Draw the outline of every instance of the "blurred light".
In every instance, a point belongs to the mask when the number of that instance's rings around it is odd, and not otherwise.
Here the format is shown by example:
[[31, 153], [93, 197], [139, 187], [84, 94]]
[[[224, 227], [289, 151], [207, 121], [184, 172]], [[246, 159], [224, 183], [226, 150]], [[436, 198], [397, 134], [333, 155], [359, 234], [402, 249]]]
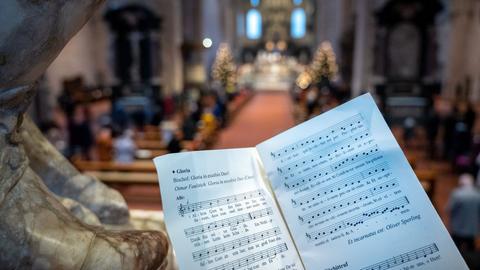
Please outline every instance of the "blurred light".
[[211, 47], [213, 43], [211, 39], [209, 38], [204, 38], [202, 42], [202, 44], [205, 48], [209, 48]]
[[306, 32], [306, 15], [304, 9], [300, 8], [295, 8], [292, 13], [291, 16], [291, 36], [294, 38], [301, 38], [305, 36]]
[[328, 41], [323, 41], [320, 45], [320, 47], [324, 50], [329, 51], [329, 52], [333, 50], [332, 47], [331, 43]]
[[261, 14], [258, 10], [254, 9], [250, 9], [247, 13], [246, 18], [246, 32], [247, 38], [252, 39], [257, 39], [261, 37], [262, 33], [262, 18]]
[[273, 42], [272, 41], [268, 41], [265, 46], [267, 51], [271, 51], [273, 50], [275, 46]]
[[293, 0], [294, 5], [301, 5], [303, 1], [304, 0]]
[[308, 70], [301, 72], [297, 78], [296, 81], [297, 86], [302, 89], [306, 89], [312, 82], [312, 78], [308, 71]]
[[278, 50], [283, 51], [287, 48], [287, 44], [286, 42], [282, 40], [283, 41], [279, 41], [277, 44], [277, 46]]
[[260, 1], [261, 0], [250, 0], [251, 5], [255, 7], [259, 5]]

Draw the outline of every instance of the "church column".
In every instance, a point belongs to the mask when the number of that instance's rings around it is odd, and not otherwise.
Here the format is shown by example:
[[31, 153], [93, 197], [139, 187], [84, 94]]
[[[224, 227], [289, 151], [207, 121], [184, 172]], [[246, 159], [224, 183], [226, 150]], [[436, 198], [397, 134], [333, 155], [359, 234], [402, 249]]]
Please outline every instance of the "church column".
[[317, 45], [324, 41], [329, 41], [332, 45], [332, 47], [336, 55], [337, 59], [341, 58], [340, 42], [341, 40], [343, 25], [343, 16], [345, 1], [343, 0], [334, 1], [328, 0], [317, 0], [316, 3], [317, 12], [316, 15], [316, 36], [317, 38], [316, 43]]
[[455, 94], [455, 89], [460, 82], [458, 81], [463, 77], [465, 65], [464, 51], [467, 41], [467, 37], [470, 33], [467, 28], [468, 24], [466, 13], [466, 9], [468, 6], [468, 1], [461, 0], [457, 1], [451, 1], [450, 12], [450, 20], [451, 24], [450, 29], [449, 49], [448, 58], [446, 79], [442, 95], [447, 98], [454, 98]]
[[163, 0], [158, 2], [158, 9], [162, 14], [161, 46], [162, 48], [162, 78], [165, 94], [170, 94], [176, 92], [181, 92], [183, 89], [183, 60], [181, 50], [181, 46], [183, 41], [182, 22], [182, 8], [181, 1], [175, 1]]
[[212, 65], [218, 48], [220, 43], [225, 41], [223, 33], [223, 28], [227, 26], [222, 24], [222, 4], [219, 2], [223, 0], [202, 0], [202, 22], [203, 28], [202, 30], [203, 34], [202, 39], [208, 37], [213, 41], [212, 46], [209, 48], [205, 49], [203, 56], [203, 64], [206, 71], [207, 77], [210, 71], [211, 65]]
[[447, 71], [445, 85], [442, 93], [445, 98], [454, 98], [457, 96], [456, 89], [460, 88], [464, 90], [469, 89], [469, 99], [473, 101], [480, 101], [480, 52], [478, 49], [480, 30], [480, 24], [478, 23], [480, 19], [480, 2], [473, 0], [455, 0], [451, 2], [451, 20], [449, 46], [449, 51], [447, 63]]
[[470, 91], [470, 100], [478, 102], [480, 99], [480, 53], [479, 49], [480, 39], [480, 5], [479, 1], [474, 1], [476, 2], [472, 2], [472, 9], [470, 10], [469, 17], [470, 25], [471, 23], [470, 33], [466, 58], [467, 70], [468, 68], [467, 75], [470, 79], [470, 85], [468, 86]]
[[360, 95], [363, 91], [367, 90], [372, 91], [372, 86], [370, 82], [370, 78], [372, 75], [372, 43], [375, 24], [374, 23], [372, 4], [370, 0], [357, 0], [355, 3], [356, 16], [354, 48], [351, 92], [353, 97]]
[[237, 9], [235, 1], [230, 2], [224, 1], [220, 1], [219, 3], [221, 7], [220, 10], [221, 21], [223, 37], [224, 37], [224, 42], [227, 42], [232, 49], [234, 49], [236, 34], [236, 13]]

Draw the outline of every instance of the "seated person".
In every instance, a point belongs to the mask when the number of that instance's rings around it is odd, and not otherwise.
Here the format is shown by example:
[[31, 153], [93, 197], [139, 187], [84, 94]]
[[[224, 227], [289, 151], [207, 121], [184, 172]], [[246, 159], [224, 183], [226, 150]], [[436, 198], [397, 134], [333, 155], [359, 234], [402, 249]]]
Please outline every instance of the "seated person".
[[129, 163], [134, 161], [136, 147], [135, 143], [133, 139], [133, 133], [132, 131], [127, 129], [117, 138], [114, 139], [113, 147], [114, 149], [114, 160], [117, 162]]

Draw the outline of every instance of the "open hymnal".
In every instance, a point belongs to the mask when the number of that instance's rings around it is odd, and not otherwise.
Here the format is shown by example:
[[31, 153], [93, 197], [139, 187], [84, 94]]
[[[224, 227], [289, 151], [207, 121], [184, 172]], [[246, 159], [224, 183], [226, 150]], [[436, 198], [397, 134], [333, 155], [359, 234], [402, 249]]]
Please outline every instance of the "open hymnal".
[[215, 270], [257, 269], [280, 270], [295, 269], [320, 270], [359, 269], [363, 270], [404, 269], [468, 269], [370, 95], [366, 94], [284, 132], [252, 148], [190, 152], [161, 156], [154, 160], [158, 172], [166, 225], [180, 268], [184, 270], [200, 269]]

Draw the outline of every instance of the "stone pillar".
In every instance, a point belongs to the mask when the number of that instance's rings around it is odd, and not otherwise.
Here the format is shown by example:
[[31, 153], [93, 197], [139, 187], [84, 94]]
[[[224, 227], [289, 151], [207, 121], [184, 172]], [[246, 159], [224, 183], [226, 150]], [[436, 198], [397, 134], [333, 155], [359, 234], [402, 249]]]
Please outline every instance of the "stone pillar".
[[316, 43], [317, 45], [324, 41], [329, 41], [332, 45], [332, 47], [336, 55], [337, 59], [341, 58], [340, 42], [341, 40], [343, 26], [344, 0], [333, 1], [329, 0], [317, 0], [316, 3], [317, 7], [316, 16]]
[[450, 6], [450, 27], [449, 50], [446, 71], [446, 79], [443, 90], [442, 95], [447, 98], [455, 98], [456, 95], [455, 90], [460, 85], [463, 89], [470, 88], [470, 100], [475, 101], [480, 101], [480, 50], [478, 50], [478, 44], [480, 44], [480, 26], [479, 22], [480, 18], [480, 2], [473, 0], [453, 0]]
[[221, 4], [219, 2], [223, 0], [202, 0], [202, 23], [203, 27], [202, 32], [203, 33], [202, 40], [207, 37], [213, 40], [212, 47], [204, 49], [203, 60], [203, 64], [206, 71], [207, 77], [210, 73], [211, 67], [213, 63], [218, 49], [220, 44], [221, 43], [226, 41], [223, 34], [224, 27], [222, 17], [223, 17]]
[[235, 50], [234, 45], [235, 47], [236, 31], [236, 10], [237, 10], [235, 1], [230, 2], [224, 1], [220, 1], [219, 3], [221, 7], [221, 15], [220, 13], [221, 18], [222, 32], [224, 38], [224, 42], [227, 42], [232, 49]]
[[374, 21], [371, 1], [367, 0], [357, 0], [355, 3], [356, 16], [354, 49], [353, 62], [352, 82], [351, 89], [352, 97], [360, 95], [364, 90], [373, 91], [373, 86], [370, 81], [372, 74], [372, 45], [374, 29]]
[[183, 60], [181, 50], [181, 46], [183, 42], [182, 19], [182, 1], [160, 0], [157, 5], [157, 9], [161, 15], [162, 20], [161, 41], [162, 69], [162, 80], [164, 88], [164, 94], [178, 93], [183, 90]]
[[114, 82], [113, 68], [109, 61], [109, 52], [111, 48], [110, 34], [109, 31], [108, 26], [103, 17], [105, 10], [98, 10], [86, 26], [90, 26], [91, 36], [90, 35], [91, 41], [89, 42], [93, 45], [90, 48], [91, 57], [93, 58], [92, 62], [95, 67], [95, 83], [98, 85], [112, 85]]

